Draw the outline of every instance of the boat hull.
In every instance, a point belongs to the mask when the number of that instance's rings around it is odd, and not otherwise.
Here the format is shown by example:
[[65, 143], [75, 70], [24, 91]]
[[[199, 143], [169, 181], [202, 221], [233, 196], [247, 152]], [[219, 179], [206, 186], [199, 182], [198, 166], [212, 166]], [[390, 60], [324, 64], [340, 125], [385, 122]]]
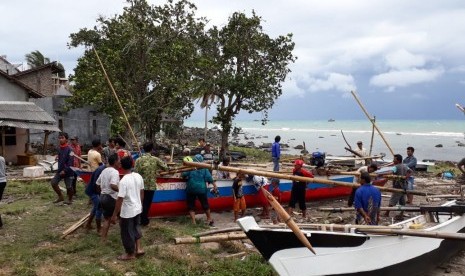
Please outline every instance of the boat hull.
[[[239, 223], [249, 238], [267, 261], [272, 265], [279, 275], [414, 275], [422, 275], [460, 251], [465, 248], [465, 242], [409, 236], [359, 234], [353, 232], [346, 233], [326, 231], [304, 231], [317, 254], [312, 254], [307, 248], [302, 245], [291, 231], [287, 229], [274, 230], [259, 228], [254, 219], [250, 217], [239, 219]], [[449, 233], [465, 233], [465, 216], [442, 217], [445, 221], [427, 230]], [[424, 216], [419, 216], [409, 220], [412, 224]]]
[[[159, 177], [157, 180], [157, 189], [153, 194], [152, 203], [148, 212], [148, 216], [152, 218], [159, 217], [166, 217], [184, 215], [188, 214], [188, 210], [186, 200], [186, 183], [184, 179], [180, 178]], [[316, 183], [308, 183], [306, 193], [306, 201], [310, 201], [334, 198], [343, 197], [350, 195], [352, 188], [339, 186]], [[219, 192], [219, 197], [208, 192], [208, 198], [211, 211], [215, 212], [228, 211], [232, 210], [233, 205], [232, 180], [217, 180], [216, 182]], [[257, 186], [251, 182], [245, 182], [243, 186], [243, 191], [247, 206], [251, 208], [267, 204], [267, 200], [261, 193]], [[281, 203], [289, 203], [292, 186], [291, 180], [281, 180], [280, 184], [281, 198]], [[336, 175], [329, 178], [331, 180], [353, 183], [355, 177], [344, 175]], [[91, 172], [83, 171], [76, 169], [74, 170], [86, 184], [90, 181]], [[199, 202], [196, 202], [196, 212], [203, 212]]]
[[[180, 178], [157, 178], [157, 189], [154, 194], [148, 217], [162, 217], [184, 215], [188, 213], [185, 190], [186, 184], [184, 180]], [[219, 192], [218, 198], [213, 193], [208, 193], [210, 209], [214, 212], [230, 211], [233, 205], [232, 180], [218, 180], [216, 182]], [[307, 185], [306, 197], [306, 201], [327, 199], [348, 196], [351, 192], [351, 188], [338, 186], [315, 183], [311, 183]], [[243, 190], [246, 202], [248, 208], [262, 206], [268, 202], [253, 183], [247, 182], [243, 186]], [[292, 182], [285, 180], [280, 183], [280, 188], [282, 195], [282, 203], [287, 203], [290, 199], [290, 194], [292, 186]], [[351, 183], [355, 180], [353, 176], [333, 176], [332, 180], [342, 181]], [[199, 202], [196, 202], [196, 212], [203, 212]]]

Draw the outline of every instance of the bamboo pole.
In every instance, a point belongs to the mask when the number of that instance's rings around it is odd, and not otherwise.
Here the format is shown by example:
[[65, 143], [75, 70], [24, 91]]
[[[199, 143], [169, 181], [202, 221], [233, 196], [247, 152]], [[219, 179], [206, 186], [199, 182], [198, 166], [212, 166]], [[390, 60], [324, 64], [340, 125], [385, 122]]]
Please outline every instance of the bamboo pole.
[[[374, 124], [372, 126], [372, 132], [370, 144], [369, 155], [373, 154], [372, 153], [373, 143], [374, 139], [374, 135], [375, 131]], [[372, 120], [372, 122], [376, 122], [376, 116], [374, 116]]]
[[[370, 173], [370, 176], [373, 177], [380, 177], [390, 179], [404, 179], [407, 177], [403, 176], [399, 176], [390, 174], [382, 174]], [[352, 172], [329, 170], [328, 173], [334, 175], [347, 175], [360, 176], [361, 173], [356, 171]]]
[[160, 176], [172, 174], [183, 172], [195, 170], [195, 168], [184, 167], [184, 168], [182, 167], [180, 168], [167, 171], [160, 172], [159, 174]]
[[139, 146], [139, 144], [136, 138], [132, 128], [127, 117], [123, 107], [115, 90], [111, 82], [102, 62], [94, 46], [93, 49], [101, 68], [110, 87], [122, 113], [125, 119], [125, 121], [130, 131], [132, 137], [136, 145], [136, 147], [140, 155], [141, 155], [141, 150]]
[[[200, 163], [196, 162], [190, 162], [184, 161], [184, 165], [198, 168], [217, 169], [224, 171], [256, 175], [274, 178], [291, 180], [299, 182], [303, 182], [318, 183], [324, 184], [341, 186], [355, 188], [359, 188], [360, 184], [349, 183], [347, 182], [337, 181], [319, 178], [313, 178], [291, 175], [282, 174], [249, 169], [236, 168], [225, 166], [213, 166], [209, 164]], [[374, 186], [383, 191], [393, 192], [398, 193], [410, 193], [414, 195], [418, 195], [423, 196], [432, 195], [434, 194], [418, 191], [404, 191], [403, 189], [399, 189], [384, 187]]]
[[412, 236], [417, 237], [432, 238], [452, 240], [456, 240], [465, 241], [465, 233], [447, 233], [435, 231], [420, 231], [408, 230], [386, 229], [359, 229], [359, 231], [366, 233], [386, 235], [393, 235]]
[[69, 155], [80, 160], [81, 161], [87, 164], [90, 164], [88, 161], [78, 156], [77, 156], [72, 150]]
[[195, 234], [192, 235], [195, 237], [201, 237], [206, 236], [223, 233], [230, 232], [236, 232], [241, 231], [243, 230], [239, 227], [229, 227], [231, 228], [226, 228], [215, 230], [208, 231]]
[[[297, 224], [300, 228], [305, 229], [313, 229], [325, 231], [342, 231], [349, 232], [351, 228], [352, 229], [402, 229], [402, 226], [393, 226], [371, 225], [364, 225], [344, 224], [346, 225], [340, 224]], [[274, 229], [281, 229], [286, 225], [282, 223], [278, 224], [280, 225], [269, 225], [259, 226], [263, 228]]]
[[344, 134], [342, 130], [341, 129], [341, 133], [343, 138], [349, 149], [352, 149], [351, 146], [346, 139]]
[[375, 122], [371, 118], [367, 111], [363, 105], [354, 91], [351, 91], [351, 93], [354, 97], [357, 102], [361, 108], [362, 110], [373, 125], [373, 126], [377, 131], [390, 151], [393, 156], [395, 155], [391, 147], [387, 141], [383, 134], [377, 126]]
[[314, 254], [316, 255], [316, 253], [307, 238], [302, 232], [292, 218], [284, 209], [281, 205], [274, 197], [274, 196], [265, 189], [264, 189], [262, 185], [261, 190], [274, 210], [278, 213], [279, 216], [294, 233], [296, 236], [302, 243], [304, 245]]
[[247, 239], [247, 237], [245, 233], [229, 233], [227, 234], [217, 235], [213, 236], [191, 237], [179, 237], [174, 239], [174, 241], [176, 245], [183, 244], [190, 244], [201, 243], [216, 242], [232, 240], [238, 240]]
[[228, 165], [233, 166], [241, 166], [256, 167], [260, 167], [265, 168], [269, 166], [265, 164], [246, 163], [231, 163]]
[[[380, 207], [380, 211], [399, 211], [416, 212], [420, 212], [423, 210], [419, 207], [407, 206], [402, 206], [394, 207], [396, 206], [392, 207]], [[350, 212], [354, 212], [356, 208], [350, 207], [320, 207], [316, 209], [319, 210], [317, 211], [340, 213], [349, 211]]]
[[330, 160], [329, 162], [336, 162], [353, 161], [358, 160], [375, 159], [379, 159], [385, 157], [381, 155], [376, 155], [374, 156], [359, 157], [353, 158], [348, 158], [336, 160]]

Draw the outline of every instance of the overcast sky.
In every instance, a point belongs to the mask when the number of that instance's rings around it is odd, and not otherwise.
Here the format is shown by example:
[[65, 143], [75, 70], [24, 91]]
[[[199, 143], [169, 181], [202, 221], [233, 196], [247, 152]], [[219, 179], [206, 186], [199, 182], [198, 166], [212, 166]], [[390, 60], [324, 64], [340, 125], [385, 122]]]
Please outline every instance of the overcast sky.
[[[350, 1], [292, 0], [283, 1], [265, 0], [246, 1], [200, 0], [194, 2], [198, 8], [197, 15], [206, 17], [215, 25], [222, 27], [233, 12], [240, 11], [250, 15], [252, 9], [263, 18], [264, 31], [273, 37], [293, 32], [295, 45], [294, 54], [298, 57], [284, 85], [283, 94], [270, 113], [270, 119], [354, 119], [365, 118], [349, 91], [356, 90], [369, 113], [381, 119], [464, 119], [462, 114], [454, 107], [455, 103], [465, 104], [465, 1], [405, 0]], [[72, 73], [78, 57], [84, 53], [82, 49], [68, 49], [69, 35], [85, 27], [90, 28], [94, 26], [98, 15], [110, 16], [121, 12], [126, 3], [122, 0], [42, 0], [0, 1], [2, 20], [0, 27], [0, 55], [6, 55], [9, 61], [15, 63], [24, 62], [24, 55], [34, 50], [38, 50], [51, 59], [61, 62], [65, 67], [68, 74]], [[151, 0], [150, 4], [162, 4], [166, 2]], [[198, 117], [202, 112], [195, 112]]]

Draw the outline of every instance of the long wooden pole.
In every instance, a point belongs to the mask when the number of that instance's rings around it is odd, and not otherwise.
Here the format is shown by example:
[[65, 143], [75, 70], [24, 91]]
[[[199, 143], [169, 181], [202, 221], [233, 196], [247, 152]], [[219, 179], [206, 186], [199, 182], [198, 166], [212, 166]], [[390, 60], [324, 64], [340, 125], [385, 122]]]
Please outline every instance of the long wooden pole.
[[294, 233], [296, 236], [302, 243], [304, 245], [314, 254], [316, 254], [316, 253], [312, 246], [306, 237], [302, 232], [290, 215], [286, 212], [279, 202], [274, 198], [274, 196], [265, 189], [264, 189], [262, 185], [261, 190], [267, 199], [270, 204], [280, 217], [286, 224]]
[[[227, 166], [219, 166], [217, 167], [210, 164], [201, 163], [195, 162], [190, 162], [184, 161], [184, 165], [187, 166], [200, 168], [215, 169], [232, 172], [263, 176], [273, 178], [293, 180], [298, 182], [317, 183], [332, 185], [342, 186], [354, 188], [358, 188], [361, 184], [357, 184], [339, 181], [330, 180], [319, 178], [313, 178], [291, 175], [282, 174], [270, 172], [255, 170], [251, 169], [235, 168]], [[431, 193], [427, 193], [419, 191], [404, 191], [403, 189], [399, 189], [383, 187], [375, 186], [377, 188], [383, 191], [393, 192], [398, 193], [410, 193], [414, 195], [418, 195], [423, 196], [434, 195]]]
[[[374, 139], [374, 134], [375, 132], [374, 123], [372, 127], [372, 132], [370, 146], [369, 154], [371, 157], [372, 152]], [[374, 116], [372, 120], [373, 123], [377, 122], [376, 121], [376, 116]]]
[[367, 233], [375, 234], [390, 235], [396, 235], [409, 236], [429, 238], [445, 239], [452, 240], [456, 240], [465, 241], [465, 233], [448, 233], [433, 231], [418, 231], [408, 230], [386, 229], [359, 229], [359, 231]]
[[[423, 210], [419, 207], [403, 206], [399, 206], [397, 207], [380, 207], [380, 211], [399, 211], [416, 212], [420, 212]], [[355, 209], [352, 207], [321, 207], [317, 208], [318, 211], [338, 213], [347, 212], [353, 212]]]
[[390, 151], [393, 156], [394, 156], [394, 153], [391, 147], [387, 141], [383, 134], [372, 119], [363, 105], [354, 91], [351, 91], [352, 94], [359, 105], [367, 117], [373, 125], [373, 126], [377, 131]]
[[133, 130], [130, 124], [126, 114], [117, 94], [111, 82], [103, 64], [95, 48], [93, 46], [93, 50], [101, 67], [102, 70], [114, 96], [125, 119], [125, 121], [130, 131], [132, 137], [136, 145], [137, 151], [138, 149], [139, 154], [141, 154], [141, 150], [140, 149], [139, 144], [136, 138]]

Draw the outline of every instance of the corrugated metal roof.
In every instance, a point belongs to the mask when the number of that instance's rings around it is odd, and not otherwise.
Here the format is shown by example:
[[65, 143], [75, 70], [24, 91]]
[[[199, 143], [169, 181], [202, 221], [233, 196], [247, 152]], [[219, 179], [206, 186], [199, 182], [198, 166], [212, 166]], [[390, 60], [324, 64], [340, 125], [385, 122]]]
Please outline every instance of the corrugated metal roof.
[[50, 115], [45, 111], [33, 103], [31, 102], [7, 101], [0, 101], [0, 120], [8, 120], [30, 122], [43, 123], [56, 124], [56, 120]]
[[4, 120], [0, 120], [0, 126], [6, 126], [19, 128], [28, 129], [35, 129], [44, 130], [55, 131], [60, 132], [61, 131], [56, 125], [39, 123], [30, 122], [12, 121]]

